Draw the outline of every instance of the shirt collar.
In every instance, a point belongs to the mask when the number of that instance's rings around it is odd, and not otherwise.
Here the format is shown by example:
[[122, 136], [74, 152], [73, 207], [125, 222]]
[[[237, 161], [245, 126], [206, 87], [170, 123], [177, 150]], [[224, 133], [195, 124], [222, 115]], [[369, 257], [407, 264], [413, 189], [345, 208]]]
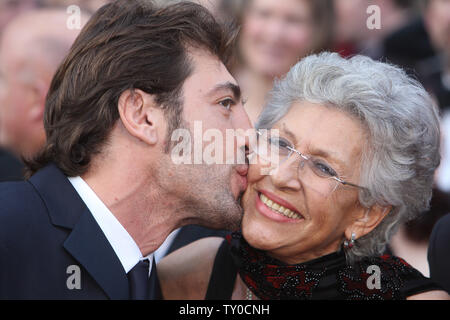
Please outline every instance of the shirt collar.
[[90, 211], [119, 259], [126, 273], [127, 273], [141, 260], [149, 259], [150, 264], [149, 275], [152, 268], [153, 256], [153, 252], [144, 258], [138, 246], [134, 240], [114, 215], [101, 200], [84, 180], [79, 176], [77, 177], [69, 177], [68, 179]]

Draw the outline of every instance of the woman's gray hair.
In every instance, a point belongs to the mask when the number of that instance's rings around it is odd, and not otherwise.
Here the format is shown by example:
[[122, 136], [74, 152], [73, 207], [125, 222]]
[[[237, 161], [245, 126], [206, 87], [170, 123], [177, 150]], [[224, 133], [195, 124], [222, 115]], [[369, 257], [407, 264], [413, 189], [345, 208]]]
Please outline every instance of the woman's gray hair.
[[355, 246], [346, 252], [348, 262], [352, 263], [366, 257], [382, 254], [391, 236], [400, 224], [414, 218], [428, 209], [431, 197], [434, 173], [440, 162], [440, 129], [438, 108], [420, 83], [410, 77], [400, 68], [386, 63], [378, 62], [364, 56], [355, 56], [347, 60], [334, 53], [325, 53], [306, 57], [295, 65], [283, 79], [276, 81], [268, 102], [258, 120], [256, 127], [260, 129], [269, 129], [287, 113], [294, 102], [307, 101], [339, 109], [359, 120], [366, 131], [368, 138], [363, 150], [359, 185], [366, 186], [370, 193], [360, 191], [359, 200], [362, 205], [369, 208], [375, 204], [394, 207], [378, 226], [368, 234], [356, 240]]

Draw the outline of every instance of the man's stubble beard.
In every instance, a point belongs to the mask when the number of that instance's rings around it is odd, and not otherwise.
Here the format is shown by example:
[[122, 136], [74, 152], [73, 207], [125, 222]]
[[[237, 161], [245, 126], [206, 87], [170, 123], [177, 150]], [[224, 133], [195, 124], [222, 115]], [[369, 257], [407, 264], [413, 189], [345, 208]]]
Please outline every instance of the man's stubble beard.
[[[176, 129], [187, 129], [190, 133], [191, 137], [195, 137], [191, 129], [190, 131], [188, 122], [184, 120], [183, 116], [178, 115], [177, 120], [172, 119], [172, 124], [167, 133], [166, 144], [164, 148], [164, 152], [167, 157], [161, 164], [160, 169], [165, 168], [157, 171], [160, 173], [159, 179], [162, 190], [175, 199], [179, 200], [178, 210], [183, 212], [182, 217], [187, 216], [187, 224], [195, 224], [212, 229], [236, 231], [240, 230], [243, 214], [243, 210], [241, 202], [244, 191], [241, 192], [236, 199], [232, 193], [231, 188], [231, 179], [232, 175], [235, 170], [233, 165], [184, 164], [175, 164], [171, 158], [172, 150], [176, 144], [171, 141], [172, 132]], [[167, 172], [173, 172], [170, 178]], [[193, 141], [191, 141], [191, 148], [193, 148]]]
[[241, 205], [242, 191], [236, 200], [231, 191], [231, 176], [234, 170], [232, 165], [181, 164], [177, 165], [172, 162], [169, 157], [169, 161], [164, 161], [158, 171], [158, 186], [169, 199], [176, 199], [177, 204], [174, 204], [174, 209], [181, 213], [178, 215], [184, 219], [186, 224], [197, 224], [208, 228], [234, 231], [240, 229], [243, 213], [243, 209]]

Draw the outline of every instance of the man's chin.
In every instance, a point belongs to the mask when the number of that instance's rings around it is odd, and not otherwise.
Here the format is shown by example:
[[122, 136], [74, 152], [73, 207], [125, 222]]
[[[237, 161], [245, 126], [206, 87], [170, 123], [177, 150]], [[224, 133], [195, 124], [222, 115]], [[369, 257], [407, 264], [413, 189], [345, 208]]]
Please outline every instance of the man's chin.
[[240, 193], [234, 207], [231, 212], [227, 212], [227, 221], [223, 223], [226, 225], [223, 229], [231, 231], [239, 231], [241, 230], [242, 220], [244, 214], [244, 210], [241, 204], [241, 200], [244, 193], [243, 191], [242, 193]]
[[230, 223], [228, 228], [224, 228], [224, 229], [232, 232], [236, 232], [241, 230], [242, 226], [242, 215], [241, 217], [237, 219], [231, 223]]

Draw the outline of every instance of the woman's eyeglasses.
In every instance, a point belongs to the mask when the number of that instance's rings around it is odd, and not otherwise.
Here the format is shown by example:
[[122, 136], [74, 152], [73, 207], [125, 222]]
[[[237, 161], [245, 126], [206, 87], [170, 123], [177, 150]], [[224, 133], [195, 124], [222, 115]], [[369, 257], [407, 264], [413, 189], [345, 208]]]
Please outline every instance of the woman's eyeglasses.
[[340, 184], [361, 189], [367, 191], [367, 188], [351, 183], [342, 179], [332, 167], [320, 158], [306, 155], [295, 149], [292, 143], [286, 139], [275, 135], [257, 130], [257, 145], [254, 151], [259, 157], [269, 165], [272, 172], [285, 164], [296, 168], [298, 173], [298, 177], [304, 184], [325, 196], [330, 195]]

